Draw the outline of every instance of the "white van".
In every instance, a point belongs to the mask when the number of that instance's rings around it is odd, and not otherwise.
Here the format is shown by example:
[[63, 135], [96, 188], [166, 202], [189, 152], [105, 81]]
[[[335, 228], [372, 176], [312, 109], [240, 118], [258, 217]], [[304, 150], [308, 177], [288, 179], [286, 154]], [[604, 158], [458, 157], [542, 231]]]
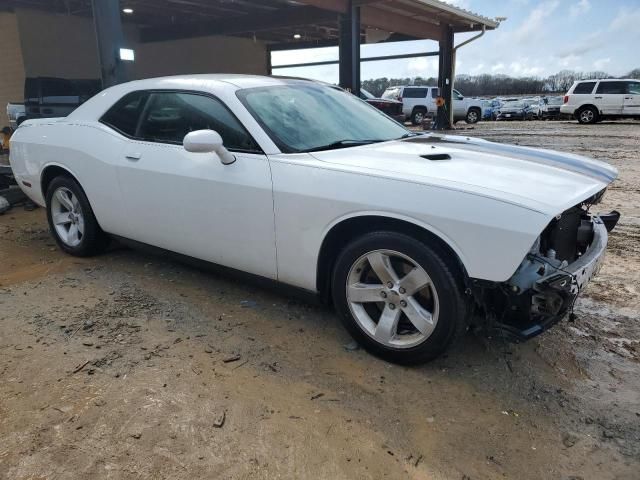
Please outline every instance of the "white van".
[[571, 115], [583, 124], [592, 124], [604, 119], [629, 118], [640, 118], [640, 80], [628, 79], [603, 79], [601, 80], [584, 80], [575, 82], [564, 97], [564, 102], [560, 109], [561, 113]]
[[[437, 110], [436, 103], [436, 99], [439, 95], [439, 91], [438, 87], [426, 86], [396, 86], [392, 87], [388, 87], [383, 94], [381, 98], [401, 101], [403, 104], [403, 112], [406, 119], [410, 119], [414, 125], [419, 125], [428, 116], [435, 116]], [[480, 100], [474, 99], [467, 99], [459, 92], [454, 89], [452, 98], [453, 100], [453, 113], [454, 121], [463, 120], [470, 124], [478, 122], [482, 117], [482, 105]]]

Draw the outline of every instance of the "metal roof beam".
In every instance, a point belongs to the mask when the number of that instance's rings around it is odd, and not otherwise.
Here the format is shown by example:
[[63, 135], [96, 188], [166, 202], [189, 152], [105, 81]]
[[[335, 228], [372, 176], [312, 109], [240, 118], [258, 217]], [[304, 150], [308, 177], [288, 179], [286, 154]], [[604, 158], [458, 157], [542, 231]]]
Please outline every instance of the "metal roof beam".
[[279, 28], [294, 27], [326, 22], [337, 22], [337, 17], [335, 13], [310, 6], [286, 8], [269, 13], [262, 13], [258, 15], [249, 15], [223, 18], [224, 19], [180, 25], [167, 25], [141, 29], [141, 41], [146, 42], [162, 41], [213, 35], [229, 35], [267, 31]]

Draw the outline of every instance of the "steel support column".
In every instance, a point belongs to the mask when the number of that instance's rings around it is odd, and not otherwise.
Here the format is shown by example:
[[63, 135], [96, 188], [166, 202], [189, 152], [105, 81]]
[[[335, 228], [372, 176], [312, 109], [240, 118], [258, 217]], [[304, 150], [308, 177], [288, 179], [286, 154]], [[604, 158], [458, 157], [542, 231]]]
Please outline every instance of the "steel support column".
[[438, 84], [440, 96], [444, 98], [444, 105], [438, 108], [435, 128], [440, 129], [447, 129], [453, 127], [453, 104], [452, 100], [454, 60], [454, 33], [451, 28], [447, 28], [444, 33], [443, 38], [439, 43], [439, 69]]
[[353, 0], [349, 0], [348, 12], [340, 16], [339, 62], [339, 82], [341, 87], [350, 91], [356, 95], [359, 95], [361, 83], [360, 76], [360, 34], [361, 30], [360, 19], [360, 6], [355, 6]]
[[101, 73], [103, 88], [106, 88], [127, 81], [127, 74], [125, 66], [119, 57], [119, 49], [124, 47], [124, 38], [120, 14], [120, 7], [119, 0], [92, 0], [92, 8], [97, 41], [98, 53], [101, 69]]

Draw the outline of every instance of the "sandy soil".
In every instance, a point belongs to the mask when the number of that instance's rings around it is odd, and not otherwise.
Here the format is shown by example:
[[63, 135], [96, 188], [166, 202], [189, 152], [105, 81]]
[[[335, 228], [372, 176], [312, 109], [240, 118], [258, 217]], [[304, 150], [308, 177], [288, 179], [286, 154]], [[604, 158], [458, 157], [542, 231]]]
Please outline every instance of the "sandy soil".
[[620, 176], [599, 208], [621, 210], [622, 222], [612, 235], [607, 262], [575, 309], [578, 317], [521, 346], [468, 335], [443, 358], [415, 369], [387, 364], [355, 348], [331, 310], [291, 299], [258, 285], [251, 285], [155, 256], [118, 247], [98, 258], [76, 259], [59, 252], [48, 234], [43, 210], [26, 212], [18, 208], [0, 217], [0, 479], [142, 478], [301, 479], [639, 479], [640, 466], [640, 241], [640, 124], [619, 122], [586, 127], [570, 122], [481, 123], [473, 130], [458, 132], [499, 141], [554, 148], [608, 159], [620, 169]]

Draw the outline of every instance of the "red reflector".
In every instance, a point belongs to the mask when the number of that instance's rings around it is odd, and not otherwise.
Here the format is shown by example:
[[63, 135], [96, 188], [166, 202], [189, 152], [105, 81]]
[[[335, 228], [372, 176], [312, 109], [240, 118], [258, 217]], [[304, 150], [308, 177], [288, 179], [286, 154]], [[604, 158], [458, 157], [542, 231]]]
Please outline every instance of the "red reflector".
[[32, 184], [28, 182], [23, 180], [22, 183], [24, 185], [27, 187], [31, 188], [32, 186]]
[[568, 103], [569, 99], [569, 96], [567, 95], [565, 95], [563, 99], [563, 103], [566, 103], [564, 104]]

